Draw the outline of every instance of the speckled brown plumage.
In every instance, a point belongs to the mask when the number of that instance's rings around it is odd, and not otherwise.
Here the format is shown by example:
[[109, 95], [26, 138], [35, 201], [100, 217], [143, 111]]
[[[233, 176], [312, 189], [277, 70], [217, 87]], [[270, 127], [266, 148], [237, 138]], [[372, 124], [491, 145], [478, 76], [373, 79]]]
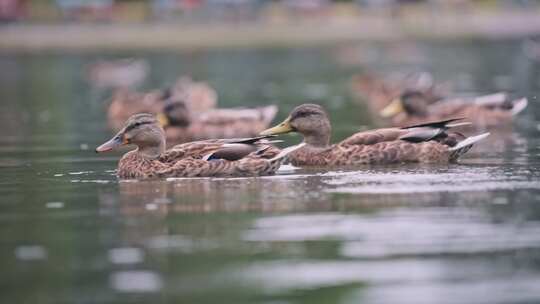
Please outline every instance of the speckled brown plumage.
[[137, 149], [126, 153], [119, 162], [117, 174], [120, 178], [134, 178], [139, 179], [165, 177], [200, 177], [223, 176], [253, 176], [274, 174], [288, 153], [294, 151], [295, 147], [288, 148], [281, 151], [265, 142], [266, 135], [256, 138], [234, 139], [221, 139], [201, 141], [178, 145], [165, 151], [165, 141], [163, 129], [159, 126], [155, 117], [150, 114], [137, 114], [128, 119], [122, 130], [109, 141], [97, 148], [95, 152], [103, 152], [108, 151], [118, 146], [128, 144], [136, 145]]
[[458, 157], [469, 149], [472, 144], [462, 147], [456, 146], [466, 138], [458, 133], [447, 132], [446, 128], [453, 120], [433, 123], [405, 129], [399, 128], [390, 128], [373, 130], [357, 133], [337, 144], [330, 145], [330, 124], [327, 114], [319, 105], [311, 104], [305, 104], [295, 108], [284, 122], [277, 126], [260, 133], [266, 135], [293, 132], [298, 132], [304, 136], [305, 146], [293, 152], [289, 156], [291, 163], [296, 166], [345, 166], [402, 163], [414, 162], [423, 163], [444, 163], [455, 161]]

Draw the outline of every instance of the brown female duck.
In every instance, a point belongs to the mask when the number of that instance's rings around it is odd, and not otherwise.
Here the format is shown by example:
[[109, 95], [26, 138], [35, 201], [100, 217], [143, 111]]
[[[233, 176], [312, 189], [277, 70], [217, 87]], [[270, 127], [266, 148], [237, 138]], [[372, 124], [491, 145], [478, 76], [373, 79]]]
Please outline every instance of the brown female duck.
[[525, 109], [527, 105], [527, 98], [512, 100], [507, 98], [506, 94], [500, 93], [465, 99], [458, 99], [443, 101], [434, 104], [430, 104], [429, 99], [423, 92], [410, 90], [405, 92], [386, 107], [380, 113], [382, 117], [392, 118], [392, 123], [397, 126], [404, 126], [419, 123], [425, 121], [431, 121], [443, 119], [447, 117], [463, 117], [472, 122], [474, 127], [480, 129], [509, 126], [516, 115]]
[[119, 161], [117, 175], [121, 178], [134, 178], [138, 179], [162, 177], [200, 177], [223, 176], [250, 176], [267, 175], [275, 173], [285, 156], [301, 146], [290, 147], [281, 151], [263, 142], [264, 136], [253, 138], [230, 140], [212, 140], [193, 142], [176, 146], [166, 151], [166, 141], [164, 131], [153, 114], [136, 114], [128, 119], [123, 128], [111, 139], [96, 149], [97, 153], [109, 151], [124, 145], [135, 145], [137, 149], [128, 152]]
[[156, 114], [162, 112], [166, 104], [165, 102], [170, 99], [181, 99], [185, 104], [191, 113], [201, 113], [215, 108], [217, 101], [217, 94], [213, 88], [205, 82], [197, 82], [186, 76], [181, 76], [174, 85], [163, 89], [157, 89], [147, 92], [138, 92], [131, 90], [126, 87], [121, 87], [114, 90], [109, 104], [108, 113], [108, 117], [109, 125], [115, 130], [119, 130], [127, 119], [131, 116], [138, 113], [152, 113]]
[[473, 143], [486, 137], [489, 133], [467, 138], [458, 133], [447, 132], [447, 129], [460, 123], [453, 124], [455, 119], [402, 128], [391, 128], [371, 130], [357, 133], [337, 144], [330, 145], [331, 126], [327, 115], [321, 106], [314, 104], [304, 104], [295, 108], [284, 122], [259, 134], [264, 135], [273, 135], [292, 132], [300, 133], [304, 138], [305, 146], [290, 154], [289, 159], [294, 166], [342, 166], [415, 162], [428, 163], [444, 163], [456, 161], [458, 157], [470, 149]]
[[448, 93], [448, 88], [444, 85], [434, 83], [432, 74], [425, 72], [413, 73], [398, 77], [389, 78], [384, 78], [372, 73], [353, 75], [351, 79], [350, 86], [353, 95], [366, 101], [368, 106], [369, 110], [376, 114], [386, 106], [394, 99], [398, 97], [405, 91], [410, 90], [414, 90], [422, 92], [430, 103], [435, 103]]
[[277, 108], [275, 105], [253, 108], [239, 108], [213, 109], [203, 112], [192, 112], [186, 102], [178, 100], [168, 102], [163, 109], [162, 113], [158, 114], [158, 118], [160, 122], [165, 128], [168, 141], [175, 143], [212, 138], [224, 138], [247, 137], [255, 136], [264, 129], [267, 128], [277, 113]]

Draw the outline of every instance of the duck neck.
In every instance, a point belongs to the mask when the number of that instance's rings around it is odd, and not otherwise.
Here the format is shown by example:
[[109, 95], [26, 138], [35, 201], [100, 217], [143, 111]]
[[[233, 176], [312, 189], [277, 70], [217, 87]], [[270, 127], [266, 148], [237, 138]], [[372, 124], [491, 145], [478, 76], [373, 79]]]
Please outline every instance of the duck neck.
[[166, 146], [165, 138], [162, 138], [158, 145], [147, 145], [139, 146], [137, 152], [145, 158], [150, 159], [154, 159], [158, 158], [161, 154], [165, 152]]
[[311, 146], [318, 147], [325, 147], [329, 146], [330, 142], [330, 140], [331, 128], [329, 123], [325, 123], [319, 128], [303, 134], [305, 143]]

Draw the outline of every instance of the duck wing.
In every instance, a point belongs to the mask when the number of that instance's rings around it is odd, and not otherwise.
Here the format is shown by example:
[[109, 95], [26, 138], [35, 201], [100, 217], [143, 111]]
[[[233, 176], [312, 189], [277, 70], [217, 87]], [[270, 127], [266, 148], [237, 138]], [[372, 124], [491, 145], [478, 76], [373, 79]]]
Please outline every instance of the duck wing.
[[267, 145], [274, 142], [267, 139], [275, 136], [257, 136], [259, 137], [228, 139], [215, 139], [198, 141], [187, 143], [177, 145], [166, 151], [161, 155], [160, 160], [164, 162], [174, 162], [184, 158], [206, 159], [223, 159], [234, 160], [242, 158], [253, 152], [257, 151], [263, 145]]
[[361, 145], [374, 145], [378, 143], [400, 140], [415, 143], [428, 141], [437, 139], [441, 137], [445, 137], [449, 134], [446, 131], [450, 128], [469, 124], [468, 122], [458, 123], [456, 122], [464, 118], [453, 118], [444, 120], [425, 123], [399, 128], [388, 128], [372, 130], [357, 133], [346, 139], [339, 144], [340, 146]]

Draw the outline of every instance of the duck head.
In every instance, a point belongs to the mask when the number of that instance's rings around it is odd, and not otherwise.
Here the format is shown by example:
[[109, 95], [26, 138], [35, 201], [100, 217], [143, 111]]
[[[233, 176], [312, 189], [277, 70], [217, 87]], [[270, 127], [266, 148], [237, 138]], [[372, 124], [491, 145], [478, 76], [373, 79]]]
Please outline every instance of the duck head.
[[293, 109], [289, 116], [281, 123], [276, 126], [261, 132], [260, 135], [275, 135], [293, 132], [300, 133], [304, 138], [304, 143], [315, 146], [323, 147], [328, 145], [330, 141], [331, 127], [327, 113], [320, 105], [314, 104], [303, 104]]
[[427, 116], [427, 107], [429, 103], [428, 97], [423, 93], [419, 91], [413, 90], [407, 90], [401, 94], [398, 98], [396, 98], [387, 106], [380, 112], [380, 116], [387, 118], [396, 116], [401, 113], [404, 113], [408, 115], [419, 116]]
[[169, 126], [186, 127], [190, 125], [191, 121], [191, 112], [188, 108], [186, 104], [183, 100], [175, 100], [173, 101], [168, 101], [163, 108], [162, 112], [157, 114], [157, 118], [160, 125], [165, 128], [165, 127]]
[[96, 152], [99, 153], [110, 151], [125, 145], [134, 145], [138, 147], [137, 152], [147, 158], [153, 159], [159, 157], [159, 155], [165, 151], [166, 144], [164, 131], [159, 124], [155, 116], [151, 114], [142, 113], [131, 116], [126, 122], [123, 127], [113, 138], [96, 148]]

